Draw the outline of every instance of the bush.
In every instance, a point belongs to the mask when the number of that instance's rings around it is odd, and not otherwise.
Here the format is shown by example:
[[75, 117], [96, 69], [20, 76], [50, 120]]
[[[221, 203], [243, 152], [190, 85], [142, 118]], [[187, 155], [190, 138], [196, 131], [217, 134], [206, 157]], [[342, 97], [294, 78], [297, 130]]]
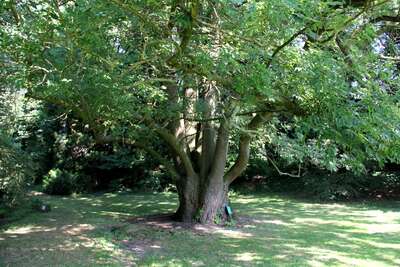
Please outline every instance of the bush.
[[342, 173], [333, 173], [333, 174], [324, 172], [320, 173], [316, 173], [303, 177], [302, 176], [302, 180], [304, 188], [303, 190], [309, 194], [321, 200], [347, 200], [356, 198], [361, 196], [364, 186], [365, 181], [367, 180], [367, 176], [357, 176], [353, 174], [348, 172]]
[[400, 174], [393, 172], [377, 172], [373, 174], [355, 175], [349, 172], [339, 173], [334, 173], [330, 174], [325, 172], [321, 172], [306, 176], [301, 178], [303, 185], [303, 191], [312, 196], [316, 197], [321, 200], [347, 200], [359, 198], [398, 198], [400, 195]]
[[395, 171], [379, 171], [373, 173], [369, 177], [364, 183], [363, 194], [367, 195], [367, 196], [379, 199], [383, 198], [386, 199], [390, 198], [394, 198], [398, 199], [400, 196], [400, 173]]
[[28, 115], [18, 122], [18, 129], [16, 136], [21, 144], [21, 148], [29, 155], [35, 163], [33, 172], [34, 183], [38, 185], [41, 183], [43, 178], [54, 165], [56, 159], [53, 148], [56, 140], [56, 133], [62, 122], [59, 118], [62, 112], [58, 112], [58, 108], [48, 104], [29, 103], [24, 104], [24, 113]]
[[12, 139], [0, 131], [0, 202], [0, 206], [3, 205], [9, 207], [17, 206], [21, 201], [26, 188], [29, 184], [31, 175], [29, 158]]
[[149, 191], [163, 191], [163, 190], [165, 186], [161, 183], [165, 180], [165, 174], [159, 170], [151, 170], [147, 172], [147, 176], [145, 179], [138, 181], [136, 187], [142, 190]]
[[43, 191], [48, 194], [55, 195], [69, 195], [73, 193], [78, 191], [79, 186], [78, 185], [78, 175], [70, 172], [61, 170], [57, 168], [55, 169], [51, 169], [48, 174], [44, 177], [43, 182]]

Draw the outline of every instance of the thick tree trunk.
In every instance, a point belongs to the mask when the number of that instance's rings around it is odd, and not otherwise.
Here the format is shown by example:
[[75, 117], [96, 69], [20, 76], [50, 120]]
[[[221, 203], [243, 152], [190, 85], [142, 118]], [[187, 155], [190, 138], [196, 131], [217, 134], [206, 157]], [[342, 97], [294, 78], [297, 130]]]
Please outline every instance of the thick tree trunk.
[[197, 184], [194, 179], [187, 177], [185, 183], [178, 184], [179, 206], [175, 214], [175, 219], [182, 222], [192, 223], [194, 222], [207, 223], [214, 223], [223, 222], [228, 218], [225, 210], [228, 203], [228, 193], [229, 185], [223, 181], [221, 176], [219, 180], [212, 177], [209, 179], [210, 183], [206, 184]]
[[202, 198], [203, 202], [201, 215], [200, 218], [201, 223], [211, 223], [223, 218], [224, 210], [224, 206], [226, 205], [228, 189], [228, 183], [224, 183], [224, 174], [228, 151], [229, 131], [230, 128], [229, 121], [223, 120], [218, 130], [218, 133], [212, 167], [210, 171], [209, 176], [206, 183], [204, 183], [205, 188], [201, 191], [205, 193]]
[[229, 188], [228, 184], [224, 183], [222, 179], [218, 179], [218, 183], [208, 186], [208, 187], [204, 196], [200, 220], [201, 223], [214, 223], [223, 222], [227, 219], [227, 215], [224, 208], [228, 205], [228, 192]]
[[[180, 178], [177, 182], [177, 186], [180, 204], [176, 214], [176, 219], [185, 222], [190, 222], [198, 221], [202, 223], [215, 223], [222, 222], [227, 219], [226, 208], [228, 204], [228, 194], [229, 186], [243, 171], [248, 163], [251, 135], [245, 131], [240, 138], [239, 151], [239, 155], [234, 165], [226, 172], [226, 163], [228, 150], [229, 132], [230, 126], [228, 120], [222, 120], [218, 132], [217, 139], [213, 148], [213, 155], [206, 157], [205, 154], [210, 155], [210, 151], [204, 149], [200, 168], [198, 168], [199, 174], [193, 167], [193, 163], [188, 155], [182, 148], [182, 146], [174, 136], [159, 130], [159, 134], [169, 143], [174, 152], [178, 155], [182, 162], [182, 167], [187, 175], [187, 178]], [[266, 112], [267, 113], [255, 115], [247, 126], [248, 131], [254, 131], [264, 122], [272, 119], [272, 113]], [[203, 144], [208, 144], [206, 140]]]
[[175, 214], [175, 220], [190, 223], [194, 222], [199, 211], [200, 201], [199, 180], [199, 176], [194, 177], [187, 177], [186, 179], [182, 179], [177, 182], [177, 188], [179, 199], [179, 206]]
[[220, 126], [218, 132], [215, 149], [214, 156], [208, 159], [205, 163], [207, 166], [211, 166], [207, 176], [202, 178], [198, 175], [191, 175], [177, 184], [180, 204], [176, 214], [177, 218], [185, 222], [191, 222], [196, 219], [203, 223], [212, 223], [226, 219], [224, 210], [227, 202], [228, 187], [229, 183], [225, 182], [224, 177], [225, 168], [227, 156], [229, 135], [229, 125], [227, 121], [223, 121]]

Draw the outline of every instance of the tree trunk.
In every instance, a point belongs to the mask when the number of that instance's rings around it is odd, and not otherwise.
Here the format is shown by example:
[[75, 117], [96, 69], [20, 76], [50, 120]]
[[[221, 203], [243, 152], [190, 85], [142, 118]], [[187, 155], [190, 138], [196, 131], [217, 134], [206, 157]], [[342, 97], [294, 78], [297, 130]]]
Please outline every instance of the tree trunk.
[[228, 203], [228, 191], [229, 187], [227, 183], [223, 181], [222, 175], [217, 180], [214, 176], [209, 179], [210, 183], [206, 184], [202, 184], [196, 183], [196, 179], [186, 178], [184, 183], [178, 183], [179, 206], [175, 214], [175, 219], [182, 222], [192, 223], [194, 222], [207, 223], [222, 223], [228, 218], [226, 213], [225, 208]]
[[179, 206], [175, 214], [175, 219], [178, 221], [190, 223], [194, 222], [199, 211], [200, 201], [199, 180], [199, 176], [189, 177], [185, 179], [180, 179], [177, 183], [177, 188], [179, 199]]
[[228, 217], [225, 214], [225, 206], [227, 202], [228, 187], [229, 183], [225, 182], [224, 177], [225, 167], [227, 158], [229, 134], [229, 125], [227, 121], [223, 121], [218, 130], [218, 135], [215, 148], [214, 156], [203, 163], [211, 167], [206, 178], [201, 180], [199, 175], [192, 175], [177, 184], [180, 204], [176, 214], [177, 218], [185, 222], [190, 222], [197, 220], [203, 223], [212, 223], [222, 221]]
[[201, 223], [221, 223], [227, 220], [228, 217], [226, 213], [225, 208], [228, 204], [228, 192], [229, 188], [228, 184], [224, 183], [222, 179], [218, 179], [218, 183], [208, 186], [208, 187], [204, 196], [200, 220]]
[[[177, 182], [177, 186], [179, 197], [179, 207], [176, 213], [176, 219], [185, 222], [190, 222], [198, 221], [202, 223], [216, 223], [225, 221], [227, 219], [226, 208], [228, 204], [228, 194], [229, 186], [245, 169], [249, 159], [249, 154], [251, 135], [245, 132], [240, 136], [239, 153], [235, 163], [226, 173], [226, 164], [228, 151], [229, 131], [230, 128], [229, 121], [223, 119], [218, 130], [217, 139], [213, 146], [214, 154], [206, 158], [204, 154], [210, 155], [210, 150], [203, 150], [201, 165], [199, 169], [200, 174], [196, 172], [188, 155], [181, 147], [181, 145], [174, 136], [159, 130], [160, 135], [167, 141], [182, 161], [182, 165], [187, 175], [186, 179], [180, 178]], [[272, 118], [272, 113], [267, 112], [254, 116], [247, 126], [248, 131], [254, 131], [263, 123]], [[203, 144], [208, 144], [206, 140]]]

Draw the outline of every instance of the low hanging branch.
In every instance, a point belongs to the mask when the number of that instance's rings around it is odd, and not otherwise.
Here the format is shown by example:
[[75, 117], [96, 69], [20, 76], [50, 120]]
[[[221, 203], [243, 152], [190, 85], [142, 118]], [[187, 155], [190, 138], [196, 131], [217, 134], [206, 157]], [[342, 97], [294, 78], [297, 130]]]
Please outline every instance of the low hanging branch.
[[394, 61], [400, 62], [400, 57], [393, 57], [381, 55], [382, 56], [379, 56], [380, 59]]
[[270, 161], [273, 166], [280, 176], [287, 176], [295, 178], [300, 178], [301, 176], [301, 164], [298, 165], [298, 172], [297, 174], [293, 174], [285, 172], [282, 172], [277, 165], [267, 154], [268, 153], [263, 153], [263, 155], [268, 159], [266, 160]]
[[239, 176], [243, 171], [246, 167], [249, 159], [250, 149], [250, 142], [252, 137], [249, 132], [257, 130], [263, 124], [272, 119], [274, 114], [271, 112], [264, 112], [266, 113], [261, 113], [254, 116], [247, 126], [246, 132], [242, 133], [239, 143], [239, 154], [235, 162], [227, 172], [224, 177], [224, 180], [229, 184]]

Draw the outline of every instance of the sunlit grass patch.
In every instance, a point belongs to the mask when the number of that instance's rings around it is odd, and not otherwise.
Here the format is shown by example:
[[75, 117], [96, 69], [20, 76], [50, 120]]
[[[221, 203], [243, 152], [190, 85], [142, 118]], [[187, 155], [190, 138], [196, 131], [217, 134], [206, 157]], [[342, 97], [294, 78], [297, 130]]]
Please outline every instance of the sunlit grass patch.
[[235, 212], [246, 219], [241, 225], [224, 228], [210, 228], [199, 226], [197, 230], [160, 228], [143, 224], [127, 223], [127, 219], [139, 216], [173, 212], [178, 204], [175, 194], [105, 194], [68, 197], [39, 196], [52, 205], [52, 211], [48, 213], [30, 213], [24, 218], [7, 226], [0, 234], [0, 265], [21, 266], [128, 266], [132, 265], [147, 266], [351, 266], [399, 266], [400, 244], [400, 205], [396, 202], [332, 204], [324, 203], [315, 203], [292, 198], [259, 194], [255, 195], [237, 195], [233, 197], [232, 202]]

